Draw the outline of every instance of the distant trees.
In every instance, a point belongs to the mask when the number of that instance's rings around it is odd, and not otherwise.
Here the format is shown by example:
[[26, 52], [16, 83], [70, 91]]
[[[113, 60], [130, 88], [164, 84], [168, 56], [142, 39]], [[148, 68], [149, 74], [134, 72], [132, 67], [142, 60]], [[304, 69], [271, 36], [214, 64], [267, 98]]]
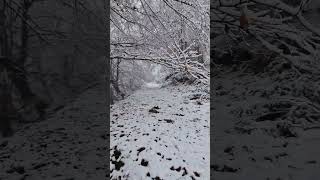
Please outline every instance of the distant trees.
[[[29, 15], [29, 11], [33, 4], [37, 2], [33, 0], [24, 0], [20, 2], [3, 0], [1, 3], [1, 21], [1, 50], [0, 54], [1, 76], [5, 76], [7, 80], [2, 82], [2, 87], [1, 91], [7, 92], [7, 96], [11, 96], [14, 88], [17, 90], [22, 101], [25, 105], [32, 106], [35, 108], [32, 110], [41, 115], [45, 106], [45, 102], [39, 99], [36, 94], [32, 91], [28, 81], [28, 73], [25, 68], [27, 59], [29, 55], [29, 41], [30, 31], [33, 31], [38, 38], [43, 38], [35, 28], [30, 24], [32, 20]], [[12, 104], [11, 98], [7, 99], [8, 100], [0, 102], [2, 103], [6, 102], [7, 104], [6, 106], [10, 106], [9, 104]], [[10, 112], [3, 111], [2, 114], [7, 114]]]

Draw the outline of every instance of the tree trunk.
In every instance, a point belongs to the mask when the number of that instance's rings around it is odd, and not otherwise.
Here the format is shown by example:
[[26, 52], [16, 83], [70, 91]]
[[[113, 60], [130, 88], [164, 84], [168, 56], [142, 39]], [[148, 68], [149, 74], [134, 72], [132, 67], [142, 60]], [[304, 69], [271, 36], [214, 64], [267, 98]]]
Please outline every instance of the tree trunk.
[[9, 89], [8, 76], [7, 71], [6, 71], [4, 66], [2, 65], [0, 65], [0, 91], [0, 130], [2, 134], [3, 137], [8, 137], [13, 135], [13, 131], [11, 127], [11, 119], [13, 114], [15, 114], [15, 112], [12, 103], [11, 91]]
[[11, 124], [9, 114], [9, 105], [13, 105], [12, 104], [11, 94], [8, 91], [5, 76], [7, 77], [7, 73], [6, 69], [5, 64], [4, 62], [8, 60], [9, 53], [8, 42], [7, 28], [6, 24], [7, 20], [6, 12], [7, 4], [6, 0], [2, 0], [0, 3], [0, 39], [1, 44], [0, 49], [0, 133], [1, 131], [3, 137], [7, 137], [12, 135], [13, 133], [11, 128]]
[[42, 117], [44, 113], [44, 108], [46, 108], [47, 104], [45, 103], [36, 96], [32, 91], [29, 84], [27, 76], [27, 73], [25, 69], [25, 64], [28, 57], [28, 46], [29, 34], [28, 23], [29, 17], [28, 12], [30, 8], [32, 5], [32, 1], [27, 0], [23, 0], [22, 5], [21, 31], [20, 40], [21, 38], [20, 55], [16, 64], [19, 68], [21, 72], [16, 71], [12, 73], [13, 75], [12, 79], [15, 86], [19, 91], [21, 96], [22, 101], [23, 101], [26, 106], [33, 106], [35, 109], [40, 118], [41, 117]]
[[[23, 0], [22, 5], [22, 11], [21, 28], [21, 33], [20, 37], [21, 41], [20, 51], [20, 55], [16, 64], [18, 65], [20, 70], [25, 71], [25, 63], [28, 56], [28, 27], [27, 22], [29, 18], [28, 15], [28, 11], [31, 5], [32, 4], [27, 1], [29, 0]], [[18, 90], [20, 91], [22, 99], [25, 100], [35, 97], [29, 86], [29, 84], [25, 73], [20, 73], [14, 72], [14, 75], [13, 80]]]
[[8, 53], [8, 41], [6, 27], [6, 18], [7, 20], [6, 13], [6, 0], [2, 0], [0, 3], [0, 7], [3, 7], [0, 10], [0, 40], [1, 44], [0, 48], [0, 56], [5, 57], [7, 57]]

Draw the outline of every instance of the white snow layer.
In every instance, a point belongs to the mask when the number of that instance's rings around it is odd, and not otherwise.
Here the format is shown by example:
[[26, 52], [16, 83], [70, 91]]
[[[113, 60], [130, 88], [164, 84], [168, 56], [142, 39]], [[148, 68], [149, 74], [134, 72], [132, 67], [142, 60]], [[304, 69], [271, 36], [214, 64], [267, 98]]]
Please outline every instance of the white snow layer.
[[158, 88], [162, 85], [154, 82], [147, 82], [149, 83], [145, 83], [144, 86], [144, 87], [149, 88]]
[[189, 179], [209, 179], [210, 173], [210, 149], [209, 126], [210, 122], [209, 111], [209, 100], [201, 100], [199, 91], [195, 87], [189, 86], [181, 86], [161, 88], [154, 88], [155, 85], [150, 83], [147, 87], [154, 87], [152, 88], [145, 88], [138, 91], [126, 99], [115, 104], [111, 109], [111, 129], [110, 133], [111, 147], [111, 179], [126, 179], [133, 180], [162, 179], [166, 180]]

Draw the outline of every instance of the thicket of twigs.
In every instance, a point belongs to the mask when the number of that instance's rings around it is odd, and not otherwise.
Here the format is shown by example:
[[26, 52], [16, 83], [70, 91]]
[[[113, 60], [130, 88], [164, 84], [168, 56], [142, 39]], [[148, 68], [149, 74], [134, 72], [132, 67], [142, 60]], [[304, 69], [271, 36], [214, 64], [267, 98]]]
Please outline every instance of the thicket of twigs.
[[[206, 83], [210, 82], [209, 81], [209, 1], [201, 0], [196, 1], [166, 0], [153, 1], [138, 0], [111, 1], [111, 58], [114, 69], [118, 68], [117, 64], [119, 64], [124, 61], [140, 62], [149, 62], [162, 65], [174, 73], [178, 72], [187, 74]], [[112, 79], [113, 86], [117, 88], [119, 86], [116, 70], [115, 70]]]

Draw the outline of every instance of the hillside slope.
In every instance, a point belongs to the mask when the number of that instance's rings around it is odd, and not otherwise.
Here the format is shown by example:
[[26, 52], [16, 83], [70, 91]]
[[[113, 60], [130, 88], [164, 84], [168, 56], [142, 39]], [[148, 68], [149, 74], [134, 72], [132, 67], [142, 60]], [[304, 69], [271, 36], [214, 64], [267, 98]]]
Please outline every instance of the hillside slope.
[[319, 154], [320, 148], [320, 112], [319, 103], [320, 99], [319, 94], [319, 77], [308, 74], [300, 74], [292, 69], [277, 69], [273, 66], [268, 66], [268, 71], [255, 74], [249, 71], [232, 71], [224, 69], [222, 72], [212, 78], [214, 85], [211, 108], [213, 116], [213, 127], [210, 128], [213, 133], [211, 155], [211, 161], [212, 179], [219, 180], [240, 180], [244, 179], [279, 180], [310, 180], [317, 179], [320, 175], [320, 158]]
[[52, 117], [44, 121], [27, 125], [21, 130], [15, 133], [14, 136], [8, 139], [1, 139], [0, 144], [0, 179], [11, 180], [23, 179], [26, 180], [33, 180], [54, 179], [59, 180], [74, 179], [78, 180], [95, 179], [106, 179], [108, 168], [106, 160], [107, 151], [107, 138], [106, 133], [107, 119], [105, 95], [105, 88], [101, 83], [99, 85], [88, 90], [72, 103], [62, 109]]

